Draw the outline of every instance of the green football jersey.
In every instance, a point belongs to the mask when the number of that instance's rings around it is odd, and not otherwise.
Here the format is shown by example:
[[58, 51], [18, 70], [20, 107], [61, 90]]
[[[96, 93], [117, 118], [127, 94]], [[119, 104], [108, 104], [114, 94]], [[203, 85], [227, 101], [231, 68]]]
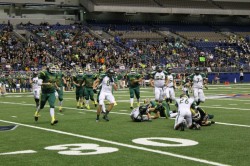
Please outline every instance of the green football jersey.
[[47, 71], [44, 71], [40, 72], [40, 73], [38, 78], [43, 80], [43, 83], [52, 83], [49, 85], [43, 85], [42, 88], [42, 92], [45, 93], [51, 93], [55, 92], [56, 86], [55, 88], [56, 79], [57, 81], [56, 77], [57, 77], [56, 73], [51, 73]]
[[73, 76], [73, 81], [78, 84], [82, 85], [82, 84], [84, 81], [84, 75], [75, 75], [77, 76]]
[[136, 74], [132, 74], [130, 73], [128, 74], [127, 75], [127, 79], [129, 87], [138, 87], [140, 85], [139, 82], [134, 82], [132, 81], [137, 80], [141, 78], [141, 75], [137, 73]]
[[57, 86], [61, 87], [65, 85], [64, 84], [62, 77], [63, 79], [64, 75], [62, 72], [58, 72], [60, 73], [57, 73], [57, 81], [56, 79]]
[[85, 86], [90, 88], [93, 87], [93, 84], [97, 77], [97, 75], [95, 74], [85, 74], [84, 76]]

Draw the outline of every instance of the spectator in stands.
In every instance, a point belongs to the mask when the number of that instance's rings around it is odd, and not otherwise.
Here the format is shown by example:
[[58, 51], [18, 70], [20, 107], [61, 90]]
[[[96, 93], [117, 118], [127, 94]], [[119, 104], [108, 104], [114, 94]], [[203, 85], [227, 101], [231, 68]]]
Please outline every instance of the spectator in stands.
[[243, 83], [244, 79], [244, 77], [243, 68], [240, 68], [240, 83]]

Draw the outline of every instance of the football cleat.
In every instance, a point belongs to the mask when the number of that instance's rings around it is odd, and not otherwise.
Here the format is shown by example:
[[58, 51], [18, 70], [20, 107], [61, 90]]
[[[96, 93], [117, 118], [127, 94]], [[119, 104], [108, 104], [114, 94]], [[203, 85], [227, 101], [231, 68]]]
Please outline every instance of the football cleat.
[[214, 117], [214, 115], [208, 114], [209, 119], [213, 119]]
[[62, 112], [62, 107], [60, 105], [59, 110], [59, 112]]
[[94, 101], [94, 106], [97, 107], [97, 103], [98, 105], [97, 101]]
[[104, 115], [103, 118], [104, 120], [109, 121], [109, 119], [107, 115]]
[[201, 126], [198, 124], [194, 122], [193, 125], [194, 125], [193, 128], [195, 130], [200, 130]]
[[36, 112], [34, 116], [35, 121], [38, 121], [38, 117], [40, 116], [39, 113]]
[[99, 122], [99, 118], [96, 118], [96, 122]]
[[58, 120], [53, 120], [55, 121], [51, 121], [51, 125], [57, 124], [58, 122]]
[[35, 121], [38, 121], [38, 116], [36, 116], [34, 117]]
[[87, 104], [84, 106], [88, 109], [90, 109], [90, 106]]

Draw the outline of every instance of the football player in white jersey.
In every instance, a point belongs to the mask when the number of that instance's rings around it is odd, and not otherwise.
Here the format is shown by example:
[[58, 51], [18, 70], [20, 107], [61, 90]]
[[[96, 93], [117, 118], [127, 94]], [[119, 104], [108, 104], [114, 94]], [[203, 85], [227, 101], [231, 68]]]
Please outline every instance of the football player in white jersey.
[[117, 86], [115, 82], [114, 77], [115, 73], [113, 69], [108, 69], [110, 70], [107, 70], [106, 74], [100, 75], [100, 77], [96, 79], [93, 85], [93, 89], [95, 89], [99, 86], [101, 85], [99, 99], [99, 105], [97, 109], [97, 115], [96, 122], [100, 121], [99, 120], [99, 117], [102, 109], [102, 105], [104, 105], [104, 101], [105, 99], [109, 101], [110, 103], [108, 109], [107, 108], [105, 115], [102, 117], [107, 121], [109, 121], [108, 115], [109, 113], [112, 109], [114, 105], [115, 101], [115, 99], [112, 93], [112, 88], [113, 86], [114, 90], [117, 90]]
[[182, 132], [183, 130], [184, 132], [185, 125], [185, 121], [188, 128], [192, 129], [192, 128], [196, 129], [200, 129], [200, 125], [195, 123], [196, 122], [192, 123], [192, 113], [190, 108], [194, 101], [192, 98], [189, 98], [184, 94], [183, 93], [180, 97], [180, 99], [176, 99], [176, 105], [178, 108], [178, 113], [176, 117], [175, 122], [174, 129], [177, 130], [180, 128]]
[[205, 85], [206, 87], [207, 79], [204, 73], [200, 73], [200, 68], [197, 67], [194, 74], [190, 75], [190, 79], [193, 85], [192, 84], [193, 89], [194, 99], [198, 106], [200, 103], [201, 102], [205, 102], [205, 96], [203, 90], [203, 86]]
[[36, 109], [39, 105], [40, 94], [41, 90], [42, 80], [38, 78], [38, 74], [36, 71], [33, 73], [33, 77], [34, 78], [30, 79], [30, 84], [32, 84], [32, 88], [35, 102], [36, 102]]
[[157, 103], [159, 100], [163, 100], [164, 96], [164, 89], [166, 85], [167, 77], [166, 78], [167, 73], [164, 71], [163, 70], [162, 66], [157, 66], [155, 71], [152, 73], [151, 74], [150, 84], [153, 88], [154, 86], [155, 100]]
[[130, 115], [130, 116], [132, 120], [132, 121], [136, 122], [151, 121], [150, 110], [149, 105], [143, 105], [138, 107], [137, 107], [133, 109]]
[[166, 97], [166, 101], [172, 103], [172, 100], [176, 99], [175, 98], [175, 92], [176, 82], [174, 78], [175, 77], [173, 73], [172, 75], [172, 68], [168, 68], [167, 71], [167, 78], [165, 92]]

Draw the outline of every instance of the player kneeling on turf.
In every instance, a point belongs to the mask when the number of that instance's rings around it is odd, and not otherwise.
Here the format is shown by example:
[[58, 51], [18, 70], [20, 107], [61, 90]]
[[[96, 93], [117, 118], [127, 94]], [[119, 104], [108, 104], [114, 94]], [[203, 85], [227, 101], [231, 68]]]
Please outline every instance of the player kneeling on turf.
[[200, 129], [200, 125], [194, 122], [192, 122], [192, 114], [190, 108], [193, 104], [194, 103], [194, 99], [190, 98], [184, 94], [183, 93], [180, 97], [180, 99], [176, 99], [176, 105], [178, 109], [178, 113], [176, 117], [175, 122], [174, 129], [176, 130], [181, 129], [179, 130], [184, 131], [185, 126], [187, 125], [188, 128], [193, 129]]
[[150, 109], [149, 111], [149, 104], [147, 105], [143, 105], [133, 109], [130, 115], [131, 119], [135, 122], [151, 121], [151, 117], [149, 113]]

